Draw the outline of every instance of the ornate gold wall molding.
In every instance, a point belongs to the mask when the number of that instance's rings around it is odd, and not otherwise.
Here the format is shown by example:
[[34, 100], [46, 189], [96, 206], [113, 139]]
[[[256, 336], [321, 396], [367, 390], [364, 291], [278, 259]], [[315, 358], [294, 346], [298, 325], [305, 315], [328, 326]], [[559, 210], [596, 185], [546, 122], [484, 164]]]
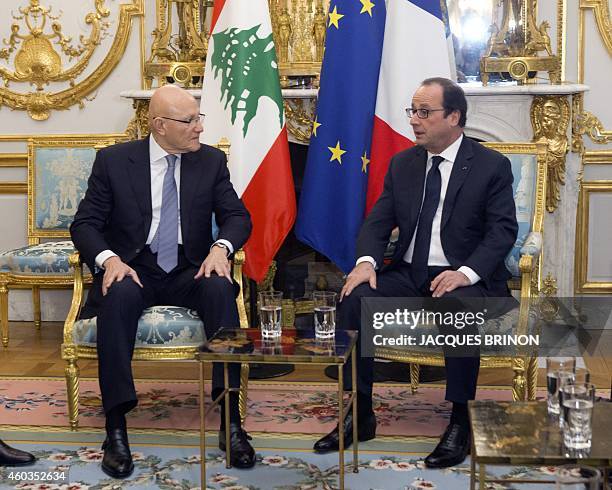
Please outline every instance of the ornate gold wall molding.
[[4, 153], [0, 155], [0, 167], [16, 168], [23, 167], [27, 167], [27, 160], [28, 156], [27, 153]]
[[[603, 181], [583, 182], [581, 184], [578, 205], [576, 232], [575, 257], [575, 294], [608, 294], [612, 293], [612, 281], [591, 281], [588, 279], [589, 241], [589, 230], [590, 198], [592, 193], [605, 193], [612, 194], [612, 181], [602, 180]], [[608, 154], [608, 158], [612, 161], [612, 150]]]
[[605, 130], [600, 120], [593, 114], [587, 111], [582, 111], [575, 116], [575, 130], [577, 135], [587, 134], [594, 143], [601, 144], [607, 144], [612, 142], [612, 130]]
[[580, 0], [581, 17], [587, 9], [592, 9], [594, 12], [595, 18], [599, 33], [604, 44], [610, 55], [612, 55], [612, 23], [610, 19], [610, 10], [608, 0]]
[[[83, 108], [83, 100], [99, 86], [113, 70], [123, 56], [130, 34], [132, 17], [144, 14], [143, 0], [133, 0], [120, 6], [115, 36], [106, 56], [90, 75], [79, 82], [76, 81], [85, 71], [93, 54], [109, 26], [107, 19], [110, 13], [105, 4], [105, 0], [92, 0], [95, 10], [86, 15], [85, 22], [92, 27], [89, 37], [81, 35], [79, 44], [75, 46], [70, 44], [71, 38], [64, 35], [58, 16], [53, 15], [50, 7], [40, 5], [40, 0], [29, 0], [29, 5], [18, 8], [21, 15], [14, 15], [15, 22], [11, 25], [11, 35], [5, 42], [9, 47], [0, 50], [0, 58], [9, 62], [13, 56], [13, 70], [0, 66], [0, 76], [4, 81], [5, 87], [0, 88], [0, 104], [19, 110], [26, 110], [33, 120], [47, 120], [51, 110], [65, 110], [76, 104]], [[8, 88], [10, 82], [28, 83], [36, 87], [35, 92], [17, 92]], [[59, 82], [69, 82], [69, 88], [55, 92], [45, 91], [45, 86]], [[62, 55], [70, 61], [77, 59], [76, 63], [64, 69]], [[51, 44], [50, 39], [55, 39], [60, 48], [60, 55]], [[21, 35], [20, 30], [24, 25], [29, 31]], [[50, 29], [46, 29], [47, 20], [51, 23]]]
[[546, 206], [547, 211], [552, 213], [557, 207], [560, 200], [560, 186], [565, 184], [565, 162], [568, 145], [567, 131], [569, 126], [570, 116], [569, 103], [566, 96], [535, 96], [531, 106], [531, 121], [534, 134], [533, 141], [547, 143], [547, 153], [546, 157], [547, 165]]

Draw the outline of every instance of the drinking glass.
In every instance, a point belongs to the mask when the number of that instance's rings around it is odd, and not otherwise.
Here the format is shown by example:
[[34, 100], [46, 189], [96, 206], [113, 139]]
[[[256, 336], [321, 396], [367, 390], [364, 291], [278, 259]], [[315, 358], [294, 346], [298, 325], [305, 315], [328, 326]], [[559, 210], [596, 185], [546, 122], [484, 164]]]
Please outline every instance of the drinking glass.
[[335, 333], [336, 319], [336, 303], [337, 293], [330, 291], [314, 291], [313, 294], [314, 309], [315, 329], [315, 337], [319, 339], [330, 338], [334, 337]]
[[[585, 368], [580, 368], [576, 367], [574, 373], [564, 373], [564, 376], [559, 378], [559, 382], [558, 399], [559, 407], [563, 407], [563, 392], [562, 388], [566, 385], [571, 384], [580, 385], [584, 387], [584, 385], [590, 383], [590, 375], [589, 371]], [[561, 408], [559, 411], [559, 424], [561, 428], [563, 427], [564, 417], [563, 411]]]
[[592, 437], [592, 417], [595, 398], [595, 389], [594, 385], [589, 383], [573, 384], [568, 383], [561, 388], [562, 394], [562, 404], [561, 409], [563, 413], [563, 438], [565, 446], [571, 449], [585, 449], [590, 448]]
[[599, 490], [602, 476], [598, 469], [584, 465], [565, 465], [558, 468], [556, 475], [556, 490]]
[[269, 339], [277, 338], [281, 336], [281, 330], [282, 292], [278, 291], [263, 291], [259, 293], [259, 313], [262, 338]]
[[566, 379], [571, 378], [575, 370], [576, 361], [574, 357], [551, 357], [546, 358], [547, 370], [547, 389], [548, 393], [547, 402], [548, 413], [550, 414], [559, 415], [559, 407], [558, 392], [560, 387]]

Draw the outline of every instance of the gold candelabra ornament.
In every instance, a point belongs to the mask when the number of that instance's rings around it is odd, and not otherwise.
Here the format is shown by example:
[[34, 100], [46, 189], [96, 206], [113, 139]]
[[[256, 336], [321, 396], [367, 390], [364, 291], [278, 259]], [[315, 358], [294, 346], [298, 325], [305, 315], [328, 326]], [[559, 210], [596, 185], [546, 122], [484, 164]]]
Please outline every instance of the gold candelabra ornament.
[[201, 86], [207, 50], [207, 33], [205, 27], [207, 8], [212, 6], [212, 1], [190, 0], [156, 0], [157, 28], [152, 32], [153, 38], [150, 57], [145, 63], [144, 72], [145, 84], [147, 88], [152, 88], [154, 78], [159, 86], [167, 83], [178, 83], [186, 87], [192, 87]]
[[[502, 6], [501, 29], [495, 21], [490, 28], [491, 33], [484, 56], [480, 59], [480, 71], [483, 85], [487, 85], [490, 73], [506, 73], [519, 83], [525, 83], [534, 77], [537, 71], [548, 71], [551, 83], [559, 83], [561, 76], [559, 58], [552, 53], [550, 38], [547, 31], [550, 27], [549, 23], [545, 21], [538, 25], [536, 19], [537, 0], [499, 0], [498, 9]], [[538, 55], [542, 51], [546, 52], [544, 56]]]
[[327, 27], [327, 11], [329, 4], [329, 0], [268, 0], [270, 9], [275, 45], [277, 50], [281, 83], [282, 87], [288, 87], [307, 80], [311, 81], [313, 85], [317, 86], [322, 63], [325, 34]]

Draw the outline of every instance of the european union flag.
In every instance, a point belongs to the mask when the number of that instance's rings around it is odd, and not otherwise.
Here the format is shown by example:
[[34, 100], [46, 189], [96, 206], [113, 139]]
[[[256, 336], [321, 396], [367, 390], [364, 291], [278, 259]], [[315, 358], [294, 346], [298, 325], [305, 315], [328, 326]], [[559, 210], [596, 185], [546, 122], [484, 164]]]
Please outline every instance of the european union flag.
[[329, 9], [325, 48], [316, 116], [310, 142], [295, 231], [299, 239], [326, 256], [345, 272], [349, 272], [355, 264], [355, 243], [364, 216], [371, 142], [386, 12], [384, 0], [364, 0], [354, 1], [332, 0]]

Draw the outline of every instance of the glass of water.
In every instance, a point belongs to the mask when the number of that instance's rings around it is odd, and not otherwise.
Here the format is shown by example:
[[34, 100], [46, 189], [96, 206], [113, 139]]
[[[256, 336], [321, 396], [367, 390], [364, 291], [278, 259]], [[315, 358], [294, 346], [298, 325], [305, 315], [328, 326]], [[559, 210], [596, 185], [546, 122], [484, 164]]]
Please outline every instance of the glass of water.
[[335, 336], [336, 316], [336, 309], [337, 293], [330, 291], [314, 291], [313, 294], [314, 309], [315, 329], [315, 337], [319, 339], [331, 338]]
[[278, 291], [261, 291], [259, 294], [259, 313], [262, 339], [273, 339], [281, 336], [281, 330], [282, 292]]
[[595, 388], [593, 384], [587, 383], [581, 383], [579, 384], [565, 384], [561, 389], [562, 393], [561, 397], [562, 401], [561, 409], [563, 413], [563, 438], [565, 446], [571, 449], [587, 449], [591, 447], [592, 433], [592, 417], [595, 398]]
[[559, 389], [566, 381], [574, 376], [576, 364], [576, 359], [573, 357], [551, 357], [546, 358], [547, 370], [547, 392], [548, 390], [547, 402], [548, 414], [559, 415], [559, 400], [558, 395]]
[[556, 490], [599, 490], [602, 479], [601, 471], [596, 468], [584, 465], [565, 465], [558, 468], [555, 476], [556, 486]]

